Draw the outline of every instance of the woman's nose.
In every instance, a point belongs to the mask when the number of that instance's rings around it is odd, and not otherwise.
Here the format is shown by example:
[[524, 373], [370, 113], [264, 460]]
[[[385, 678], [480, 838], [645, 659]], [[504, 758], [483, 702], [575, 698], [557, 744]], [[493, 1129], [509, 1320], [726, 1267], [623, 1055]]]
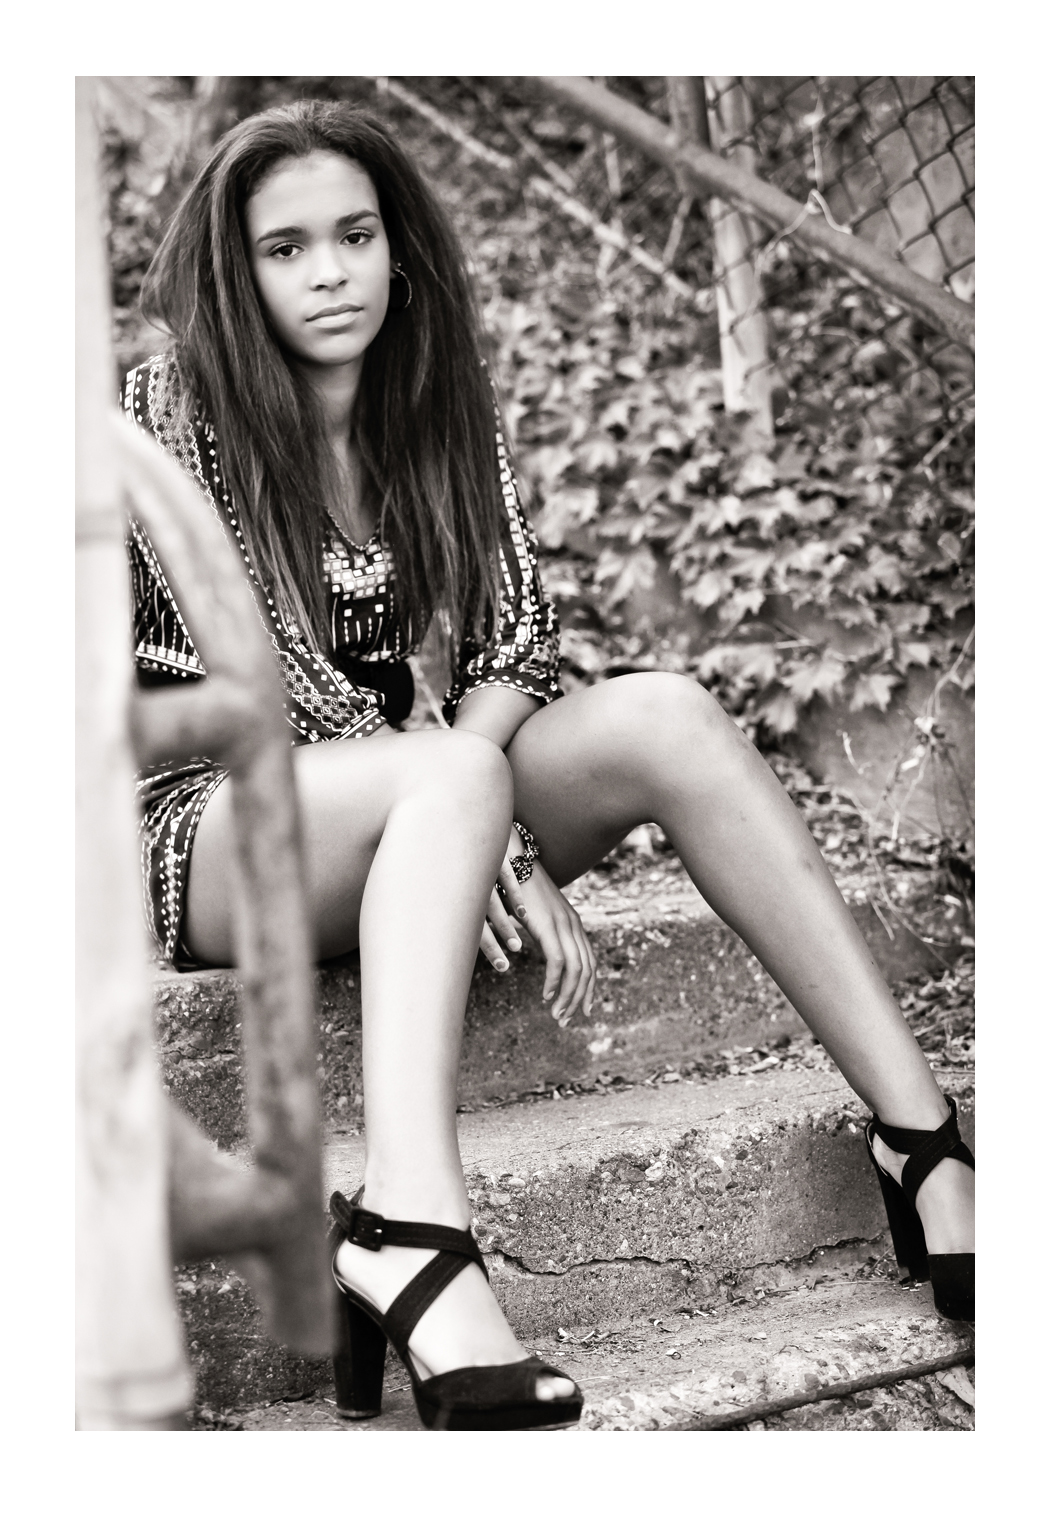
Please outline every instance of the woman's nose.
[[323, 288], [332, 289], [337, 288], [346, 282], [347, 277], [335, 250], [325, 245], [313, 249], [310, 271], [311, 287], [318, 289]]

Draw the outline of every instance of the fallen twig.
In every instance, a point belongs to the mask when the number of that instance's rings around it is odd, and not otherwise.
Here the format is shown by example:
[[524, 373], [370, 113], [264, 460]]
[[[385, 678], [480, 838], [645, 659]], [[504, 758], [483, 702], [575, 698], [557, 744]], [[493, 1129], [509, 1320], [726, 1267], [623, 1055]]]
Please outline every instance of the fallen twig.
[[675, 1426], [667, 1431], [725, 1431], [776, 1416], [800, 1407], [849, 1396], [870, 1390], [938, 1373], [957, 1366], [974, 1364], [974, 1345], [950, 1355], [911, 1364], [904, 1364], [889, 1370], [823, 1386], [811, 1391], [766, 1402], [759, 1402], [722, 1414], [697, 1418]]

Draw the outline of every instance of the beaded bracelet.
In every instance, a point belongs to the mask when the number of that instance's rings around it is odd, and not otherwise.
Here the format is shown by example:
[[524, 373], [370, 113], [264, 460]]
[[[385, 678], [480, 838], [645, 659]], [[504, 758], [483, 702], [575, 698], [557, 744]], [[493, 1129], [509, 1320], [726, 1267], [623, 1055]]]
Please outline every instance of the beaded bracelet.
[[533, 869], [533, 861], [539, 857], [539, 850], [531, 833], [520, 823], [514, 821], [513, 826], [521, 838], [525, 846], [524, 852], [508, 860], [519, 884], [523, 884], [531, 877]]

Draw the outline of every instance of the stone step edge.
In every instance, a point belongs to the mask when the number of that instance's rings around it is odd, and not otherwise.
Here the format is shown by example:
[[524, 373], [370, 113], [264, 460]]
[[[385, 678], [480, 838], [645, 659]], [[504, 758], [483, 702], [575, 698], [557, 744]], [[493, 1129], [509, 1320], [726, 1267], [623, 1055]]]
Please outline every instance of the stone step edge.
[[[758, 1402], [800, 1392], [810, 1394], [834, 1382], [904, 1367], [910, 1378], [920, 1362], [971, 1349], [975, 1339], [969, 1326], [950, 1324], [934, 1315], [923, 1292], [906, 1293], [887, 1279], [854, 1279], [852, 1262], [845, 1261], [842, 1273], [818, 1286], [809, 1280], [763, 1298], [738, 1299], [718, 1312], [683, 1311], [625, 1323], [599, 1322], [580, 1335], [563, 1329], [524, 1338], [525, 1348], [566, 1369], [582, 1384], [588, 1400], [580, 1432], [677, 1428], [695, 1417], [740, 1412]], [[359, 1432], [418, 1429], [405, 1369], [390, 1349], [385, 1378], [384, 1411], [380, 1418], [361, 1425], [344, 1425], [337, 1417], [327, 1366], [322, 1363], [316, 1383], [296, 1396], [293, 1411], [302, 1413], [301, 1426], [328, 1427], [327, 1408], [334, 1427]], [[283, 1427], [265, 1417], [269, 1408], [291, 1407], [289, 1397], [236, 1401], [218, 1411], [202, 1394], [197, 1401], [197, 1428], [242, 1427], [247, 1418], [258, 1427]], [[600, 1378], [613, 1384], [599, 1397], [598, 1370], [613, 1372]]]
[[[778, 1084], [824, 1121], [816, 1152], [826, 1171], [825, 1188], [805, 1205], [798, 1171], [786, 1198], [791, 1214], [781, 1212], [776, 1233], [772, 1223], [757, 1224], [759, 1204], [752, 1192], [718, 1193], [679, 1204], [677, 1195], [661, 1206], [663, 1249], [637, 1247], [649, 1214], [624, 1203], [619, 1232], [608, 1239], [592, 1207], [588, 1257], [563, 1259], [557, 1239], [567, 1239], [567, 1216], [583, 1217], [582, 1189], [570, 1188], [572, 1213], [529, 1220], [529, 1236], [523, 1240], [510, 1224], [476, 1206], [482, 1248], [494, 1257], [493, 1281], [501, 1304], [519, 1333], [532, 1334], [557, 1323], [569, 1328], [602, 1316], [613, 1322], [623, 1315], [668, 1310], [684, 1302], [725, 1301], [738, 1282], [751, 1281], [751, 1291], [790, 1289], [801, 1276], [790, 1262], [807, 1261], [802, 1270], [823, 1274], [854, 1249], [881, 1257], [888, 1246], [882, 1204], [858, 1134], [848, 1137], [834, 1121], [846, 1112], [845, 1088], [839, 1079], [829, 1078], [824, 1091], [790, 1092], [788, 1080]], [[232, 1356], [241, 1366], [240, 1379], [263, 1395], [302, 1395], [320, 1382], [319, 1362], [305, 1361], [265, 1341], [248, 1290], [233, 1275], [204, 1266], [187, 1271], [184, 1302], [207, 1401], [229, 1401]], [[789, 1105], [757, 1100], [767, 1093], [741, 1085], [741, 1103], [732, 1110], [737, 1121], [725, 1136], [761, 1128], [760, 1115], [769, 1107], [774, 1117]], [[706, 1239], [686, 1230], [686, 1206], [700, 1210], [712, 1232]], [[637, 1109], [672, 1109], [662, 1092], [654, 1090], [635, 1100]], [[565, 1156], [582, 1169], [597, 1164], [597, 1149]], [[607, 1245], [619, 1242], [624, 1227], [636, 1245], [622, 1252]], [[328, 1180], [346, 1190], [354, 1176], [330, 1173]], [[486, 1132], [491, 1114], [471, 1118], [473, 1126]], [[731, 1116], [712, 1092], [712, 1104], [721, 1120]], [[346, 1164], [351, 1155], [344, 1145], [344, 1154], [330, 1155], [330, 1163]], [[774, 1125], [773, 1131], [793, 1143], [797, 1134]], [[540, 1130], [544, 1147], [551, 1148], [548, 1121]], [[727, 1245], [722, 1225], [732, 1234]]]

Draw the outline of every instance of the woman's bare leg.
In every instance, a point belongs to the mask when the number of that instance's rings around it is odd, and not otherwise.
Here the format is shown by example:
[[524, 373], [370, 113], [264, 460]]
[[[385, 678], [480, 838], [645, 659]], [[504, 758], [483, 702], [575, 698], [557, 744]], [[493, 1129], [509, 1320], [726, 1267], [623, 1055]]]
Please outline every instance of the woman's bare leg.
[[[608, 852], [634, 825], [653, 820], [663, 828], [701, 894], [759, 958], [866, 1104], [888, 1124], [905, 1128], [935, 1129], [949, 1116], [944, 1098], [798, 811], [765, 761], [711, 697], [696, 682], [674, 675], [640, 673], [583, 690], [537, 712], [519, 729], [507, 750], [515, 782], [515, 815], [536, 834], [547, 870], [560, 885], [574, 878]], [[917, 1197], [932, 1253], [973, 1249], [969, 1204], [974, 1189], [971, 1171], [949, 1159], [933, 1170]]]
[[[471, 1218], [458, 1148], [455, 1123], [456, 1085], [463, 1014], [487, 905], [509, 834], [513, 789], [508, 764], [494, 744], [470, 734], [444, 732], [390, 735], [299, 748], [295, 754], [310, 913], [321, 957], [361, 946], [364, 1104], [367, 1148], [364, 1205], [390, 1218], [433, 1222], [464, 1230]], [[425, 1375], [467, 1364], [504, 1363], [524, 1356], [480, 1271], [464, 1269], [423, 1316], [410, 1342]], [[211, 963], [231, 963], [232, 822], [226, 781], [208, 802], [193, 846], [185, 935], [192, 952]], [[376, 1254], [345, 1243], [337, 1259], [341, 1272], [384, 1310], [431, 1256], [427, 1251], [386, 1246]]]

